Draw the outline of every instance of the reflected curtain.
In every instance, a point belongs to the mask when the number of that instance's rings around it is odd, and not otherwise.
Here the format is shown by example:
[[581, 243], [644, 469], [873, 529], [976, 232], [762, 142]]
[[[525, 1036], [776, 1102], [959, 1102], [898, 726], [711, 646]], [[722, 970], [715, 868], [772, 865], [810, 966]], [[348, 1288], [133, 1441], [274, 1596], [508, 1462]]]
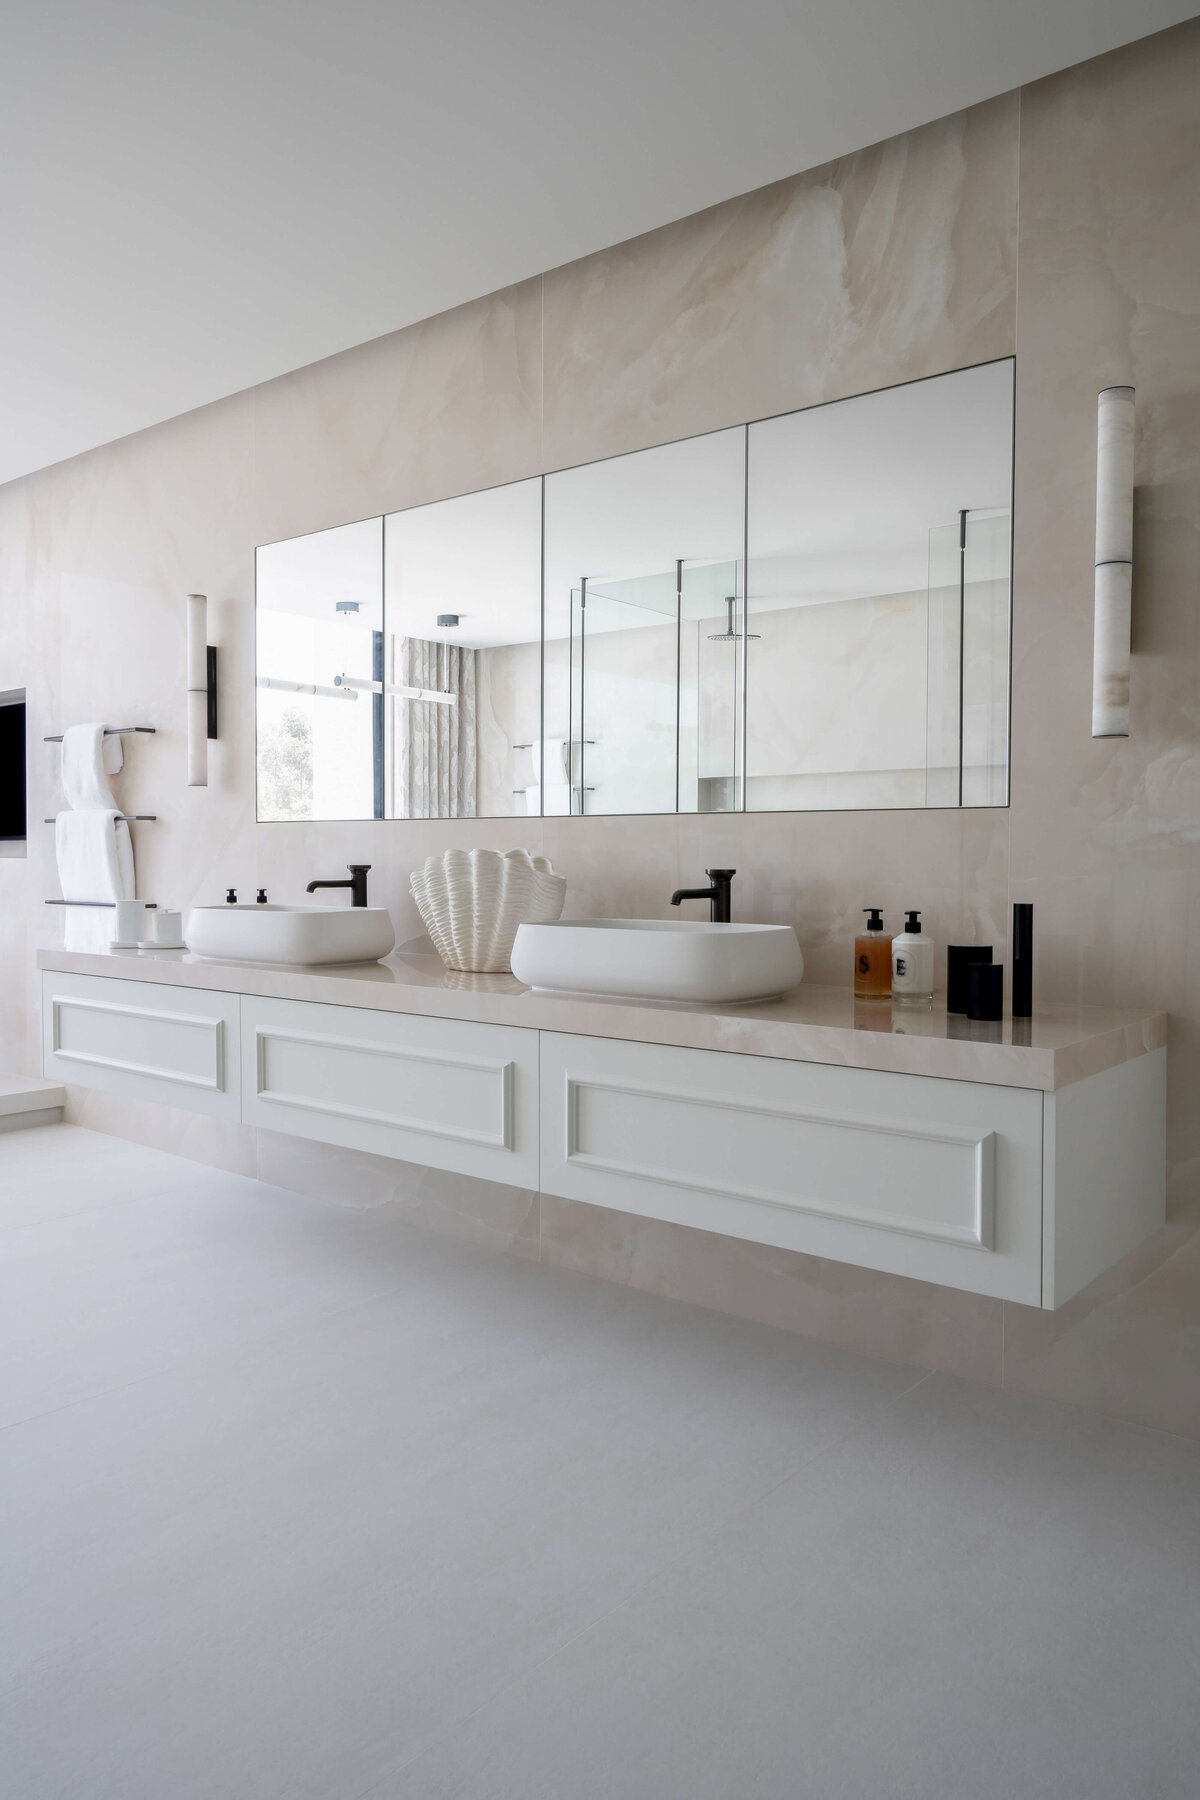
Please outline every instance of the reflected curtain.
[[396, 747], [395, 814], [402, 818], [474, 818], [477, 805], [476, 650], [441, 642], [405, 637], [397, 640], [396, 684], [453, 693], [454, 704], [395, 698]]

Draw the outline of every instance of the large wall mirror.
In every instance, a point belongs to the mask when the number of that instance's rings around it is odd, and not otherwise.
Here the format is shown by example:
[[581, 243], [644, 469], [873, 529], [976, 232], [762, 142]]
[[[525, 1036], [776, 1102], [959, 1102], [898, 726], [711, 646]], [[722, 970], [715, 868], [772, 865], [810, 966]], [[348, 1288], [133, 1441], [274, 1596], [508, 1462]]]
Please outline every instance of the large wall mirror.
[[1008, 793], [1013, 362], [1005, 360], [262, 547], [257, 552], [258, 817], [263, 820], [482, 817], [1005, 805]]

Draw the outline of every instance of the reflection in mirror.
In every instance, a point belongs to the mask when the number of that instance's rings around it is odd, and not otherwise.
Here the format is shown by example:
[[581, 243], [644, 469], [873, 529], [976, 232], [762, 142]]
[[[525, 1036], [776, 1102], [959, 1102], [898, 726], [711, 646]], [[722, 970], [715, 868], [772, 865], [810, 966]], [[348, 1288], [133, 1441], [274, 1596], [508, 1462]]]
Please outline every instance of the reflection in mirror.
[[544, 811], [548, 814], [616, 814], [730, 809], [740, 804], [741, 735], [732, 722], [740, 713], [740, 667], [736, 655], [715, 643], [731, 616], [741, 629], [745, 431], [737, 428], [553, 474], [545, 482], [545, 662]]
[[541, 480], [536, 478], [389, 515], [385, 521], [385, 677], [387, 685], [387, 812], [393, 818], [481, 818], [540, 812], [534, 757], [540, 735], [541, 539]]
[[749, 633], [747, 638], [746, 805], [748, 810], [998, 805], [1007, 799], [1013, 364], [1006, 360], [754, 424], [748, 434]]
[[1013, 364], [1010, 359], [263, 547], [257, 557], [259, 818], [429, 818], [1005, 805], [1008, 791]]
[[263, 821], [359, 819], [384, 816], [383, 708], [376, 692], [382, 657], [382, 521], [376, 518], [265, 546], [256, 552], [256, 709], [258, 816]]

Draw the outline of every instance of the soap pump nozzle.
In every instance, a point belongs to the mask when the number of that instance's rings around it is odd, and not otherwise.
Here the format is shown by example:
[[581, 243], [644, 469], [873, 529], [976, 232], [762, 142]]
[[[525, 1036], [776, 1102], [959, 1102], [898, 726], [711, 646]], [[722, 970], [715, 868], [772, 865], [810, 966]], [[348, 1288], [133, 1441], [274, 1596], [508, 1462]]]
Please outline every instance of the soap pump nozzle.
[[921, 916], [919, 910], [909, 909], [906, 914], [906, 921], [905, 928], [906, 932], [915, 935], [921, 933]]
[[861, 909], [868, 915], [866, 930], [882, 932], [883, 926], [882, 909], [878, 907], [870, 907]]

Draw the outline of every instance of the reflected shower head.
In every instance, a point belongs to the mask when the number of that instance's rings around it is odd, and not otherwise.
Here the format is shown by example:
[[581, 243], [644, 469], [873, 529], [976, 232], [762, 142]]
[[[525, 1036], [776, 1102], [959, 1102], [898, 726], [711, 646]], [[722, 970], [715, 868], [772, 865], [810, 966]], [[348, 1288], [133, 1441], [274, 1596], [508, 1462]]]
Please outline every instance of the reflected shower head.
[[[736, 596], [727, 596], [726, 600], [727, 612], [727, 628], [723, 633], [708, 634], [709, 641], [722, 642], [730, 642], [741, 641], [744, 634], [734, 629], [734, 614], [736, 603]], [[761, 634], [753, 633], [746, 633], [748, 640], [757, 640]]]

